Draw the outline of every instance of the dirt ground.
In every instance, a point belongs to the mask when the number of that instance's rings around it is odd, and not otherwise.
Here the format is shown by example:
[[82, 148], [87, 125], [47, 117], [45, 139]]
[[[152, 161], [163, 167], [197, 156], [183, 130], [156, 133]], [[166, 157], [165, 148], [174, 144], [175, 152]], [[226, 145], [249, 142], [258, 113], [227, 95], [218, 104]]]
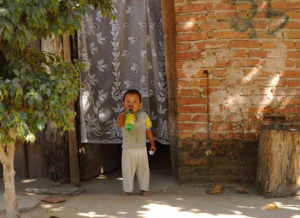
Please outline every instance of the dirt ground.
[[[178, 184], [173, 178], [170, 167], [165, 167], [168, 163], [161, 161], [154, 163], [150, 163], [151, 170], [150, 195], [146, 197], [140, 195], [137, 183], [133, 195], [126, 197], [121, 196], [122, 190], [122, 184], [121, 171], [117, 170], [82, 183], [80, 186], [81, 193], [74, 195], [58, 194], [47, 197], [61, 197], [65, 199], [64, 203], [54, 204], [39, 201], [48, 195], [31, 194], [39, 200], [37, 206], [30, 210], [22, 213], [22, 218], [53, 218], [98, 217], [113, 218], [118, 217], [123, 218], [146, 217], [144, 218], [165, 217], [175, 218], [180, 217], [184, 218], [195, 217], [207, 218], [214, 217], [222, 217], [226, 218], [230, 217], [281, 218], [300, 218], [300, 197], [273, 198], [267, 199], [262, 196], [258, 195], [253, 187], [242, 186], [238, 185], [225, 185], [225, 192], [219, 195], [210, 195], [205, 192], [214, 184]], [[264, 210], [263, 206], [274, 202], [278, 208], [275, 210]], [[244, 188], [249, 194], [236, 193], [234, 189], [236, 187]]]
[[[111, 218], [116, 217], [124, 218], [145, 217], [149, 218], [158, 217], [169, 217], [175, 218], [180, 217], [184, 218], [195, 217], [245, 217], [300, 218], [300, 198], [294, 197], [266, 199], [258, 195], [249, 188], [245, 188], [250, 194], [239, 194], [232, 191], [232, 186], [227, 185], [224, 193], [220, 195], [210, 195], [206, 193], [208, 186], [190, 185], [178, 185], [170, 179], [169, 181], [164, 180], [157, 175], [153, 175], [151, 190], [151, 195], [146, 197], [139, 195], [137, 186], [134, 195], [127, 197], [120, 196], [122, 183], [119, 176], [119, 172], [115, 172], [108, 177], [102, 176], [82, 184], [85, 190], [82, 194], [75, 196], [65, 196], [66, 202], [59, 204], [40, 203], [36, 208], [29, 212], [21, 214], [25, 218], [53, 218], [58, 217], [63, 218], [86, 217], [107, 217]], [[263, 205], [274, 203], [279, 207], [275, 210], [262, 210]]]

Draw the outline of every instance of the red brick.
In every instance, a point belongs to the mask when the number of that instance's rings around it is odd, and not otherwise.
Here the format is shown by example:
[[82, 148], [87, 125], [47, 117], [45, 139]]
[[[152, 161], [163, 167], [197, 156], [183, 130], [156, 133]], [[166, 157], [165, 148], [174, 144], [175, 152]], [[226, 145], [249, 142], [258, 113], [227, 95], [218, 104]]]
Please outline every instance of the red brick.
[[282, 73], [281, 77], [294, 78], [300, 78], [300, 71], [298, 70], [286, 70], [286, 71]]
[[202, 52], [177, 52], [176, 55], [176, 60], [190, 60], [199, 59], [203, 57]]
[[[280, 16], [267, 19], [266, 14], [268, 7], [267, 1], [255, 1], [258, 5], [258, 12], [252, 20], [257, 35], [255, 39], [249, 39], [251, 32], [250, 28], [244, 32], [235, 31], [231, 26], [230, 19], [251, 13], [252, 7], [249, 1], [240, 1], [235, 5], [230, 1], [179, 0], [176, 5], [176, 20], [177, 24], [176, 49], [176, 72], [178, 85], [177, 90], [177, 105], [179, 130], [177, 138], [198, 141], [208, 139], [207, 122], [209, 118], [211, 127], [210, 139], [217, 141], [230, 140], [257, 140], [259, 128], [264, 114], [284, 114], [289, 122], [297, 122], [300, 106], [300, 54], [300, 35], [299, 31], [300, 27], [300, 12], [288, 8], [289, 20], [288, 24], [273, 36], [267, 32], [280, 22]], [[207, 69], [210, 73], [210, 84], [209, 93], [226, 92], [226, 87], [232, 88], [243, 85], [248, 85], [239, 94], [244, 95], [246, 101], [253, 98], [252, 106], [248, 110], [245, 122], [251, 124], [240, 127], [236, 122], [240, 120], [231, 106], [219, 104], [215, 105], [211, 103], [211, 115], [207, 118], [207, 103], [206, 94], [207, 76], [202, 72]], [[272, 54], [283, 46], [287, 55], [283, 58], [284, 68], [276, 70], [282, 74], [276, 87], [270, 87], [270, 82], [276, 73], [272, 68], [268, 68], [267, 64], [269, 59], [268, 54]], [[242, 84], [240, 74], [243, 70], [244, 75], [258, 66], [264, 67], [246, 84]], [[272, 6], [277, 5], [275, 11], [284, 11], [284, 7], [289, 8], [290, 1], [278, 0], [272, 0]], [[210, 52], [215, 55], [213, 64], [206, 65], [206, 53]], [[196, 12], [189, 6], [199, 4], [206, 5], [206, 9]], [[230, 48], [229, 56], [216, 55], [221, 50], [223, 51]], [[268, 94], [273, 94], [273, 100], [264, 101]], [[198, 161], [185, 162], [190, 165], [196, 165]], [[234, 77], [234, 72], [237, 72], [237, 78]], [[261, 116], [257, 117], [258, 112]]]
[[227, 70], [218, 70], [214, 69], [209, 72], [215, 77], [226, 77], [227, 73]]
[[212, 39], [216, 38], [216, 31], [207, 31], [207, 39]]
[[300, 58], [300, 51], [292, 51], [294, 52], [290, 51], [288, 52], [287, 53], [287, 58]]
[[241, 11], [245, 11], [252, 10], [252, 3], [251, 5], [249, 1], [248, 5], [247, 3], [240, 3], [239, 6], [239, 10]]
[[[300, 80], [292, 80], [288, 81], [288, 86], [291, 87], [300, 87]], [[299, 94], [300, 96], [300, 93]]]
[[176, 23], [189, 22], [194, 22], [205, 21], [207, 18], [205, 14], [196, 14], [194, 15], [178, 15], [175, 17]]
[[276, 89], [272, 90], [273, 93], [276, 97], [276, 95], [281, 96], [299, 96], [300, 94], [300, 86], [299, 88], [297, 87], [296, 89], [296, 87], [292, 89], [293, 88], [283, 87], [277, 87]]
[[225, 135], [225, 139], [234, 140], [240, 140], [244, 139], [244, 134], [242, 133], [226, 133]]
[[274, 37], [274, 35], [268, 33], [268, 31], [264, 30], [257, 30], [256, 33], [257, 36], [255, 37], [258, 38], [273, 39]]
[[229, 60], [229, 66], [232, 67], [245, 67], [247, 64], [247, 60], [245, 59], [241, 59], [237, 60]]
[[205, 42], [198, 42], [197, 44], [197, 48], [200, 49], [204, 49], [205, 47]]
[[183, 69], [184, 65], [189, 61], [179, 61], [181, 62], [177, 61], [176, 64], [176, 69], [178, 70], [179, 69]]
[[243, 33], [235, 31], [224, 31], [220, 32], [217, 32], [216, 38], [217, 37], [219, 39], [233, 39], [238, 38], [236, 39], [241, 38], [249, 38], [249, 34], [246, 32]]
[[189, 24], [184, 24], [176, 25], [176, 31], [179, 32], [184, 32], [193, 31], [197, 31], [199, 30], [199, 26], [196, 24], [192, 24], [193, 23]]
[[259, 75], [261, 77], [267, 77], [274, 76], [274, 72], [272, 71], [270, 71], [262, 70]]
[[176, 6], [175, 7], [175, 13], [182, 13], [195, 12], [204, 11], [205, 9], [205, 4], [188, 4], [190, 5]]
[[219, 124], [213, 124], [212, 129], [216, 131], [222, 131], [231, 130], [233, 129], [233, 125], [231, 124], [226, 123], [223, 123]]
[[202, 93], [198, 90], [200, 89], [179, 89], [177, 92], [177, 96], [200, 96], [201, 94]]
[[262, 107], [260, 108], [249, 108], [248, 111], [249, 114], [257, 114], [259, 112], [265, 114], [270, 114], [272, 112], [272, 108], [268, 107]]
[[[272, 9], [278, 9], [283, 10], [287, 9], [287, 2], [282, 1], [280, 2], [272, 2]], [[289, 3], [290, 5], [290, 2]]]
[[177, 78], [205, 78], [207, 77], [206, 74], [203, 73], [203, 70], [194, 71], [190, 70], [177, 70]]
[[207, 115], [194, 115], [192, 119], [193, 122], [207, 122]]
[[257, 122], [260, 121], [259, 117], [251, 115], [250, 116], [249, 114], [248, 119], [253, 122]]
[[207, 127], [208, 126], [204, 124], [194, 123], [181, 123], [177, 124], [177, 126], [178, 130], [196, 130]]
[[208, 165], [208, 161], [204, 159], [191, 159], [187, 160], [188, 163], [187, 164], [191, 166], [206, 166]]
[[256, 132], [260, 129], [261, 125], [259, 124], [249, 124], [247, 128], [248, 131], [251, 132]]
[[208, 2], [207, 4], [206, 2], [206, 10], [212, 10], [214, 7], [215, 3]]
[[218, 30], [222, 29], [223, 30], [227, 30], [225, 29], [230, 30], [231, 28], [231, 26], [229, 22], [205, 22], [200, 25], [200, 30], [204, 31], [207, 30]]
[[179, 41], [189, 41], [202, 40], [206, 40], [207, 38], [207, 34], [205, 33], [194, 33], [192, 34], [180, 34], [176, 36], [176, 40]]
[[265, 58], [267, 56], [267, 52], [266, 51], [256, 50], [250, 50], [248, 55], [250, 56], [248, 57], [256, 57]]
[[263, 42], [262, 44], [262, 48], [265, 49], [273, 49], [277, 47], [275, 43], [273, 42]]
[[295, 65], [295, 61], [291, 60], [286, 60], [285, 62], [285, 66], [288, 67], [294, 67]]
[[300, 11], [291, 11], [287, 12], [288, 15], [290, 19], [300, 19]]
[[215, 12], [213, 11], [208, 11], [207, 14], [207, 18], [209, 18], [211, 20], [217, 18], [215, 16]]
[[291, 30], [295, 30], [300, 28], [300, 23], [298, 22], [289, 21], [285, 26], [284, 28], [287, 29]]
[[275, 108], [275, 112], [274, 110], [275, 113], [284, 114], [299, 114], [300, 112], [300, 107], [286, 107], [284, 108]]
[[207, 84], [206, 79], [193, 79], [192, 81], [191, 79], [190, 86], [193, 87], [206, 87]]
[[232, 57], [237, 57], [241, 58], [245, 57], [243, 58], [247, 57], [247, 51], [243, 50], [237, 50], [235, 51], [234, 52], [234, 56]]
[[186, 43], [177, 43], [176, 46], [176, 50], [183, 51], [189, 50], [191, 47], [191, 45]]
[[177, 98], [177, 104], [180, 105], [191, 105], [206, 104], [206, 98], [195, 97], [191, 98], [193, 97], [183, 97], [181, 98]]
[[238, 7], [230, 2], [226, 3], [217, 3], [213, 2], [215, 3], [211, 3], [211, 8], [210, 10], [213, 10], [211, 9], [215, 10], [236, 10], [237, 8]]
[[227, 19], [229, 20], [236, 15], [236, 12], [234, 11], [217, 11], [216, 10], [215, 15], [217, 19], [223, 19], [221, 20]]
[[208, 139], [208, 134], [206, 133], [194, 133], [193, 137], [194, 139], [203, 140]]
[[188, 78], [185, 73], [185, 71], [178, 68], [177, 67], [176, 73], [176, 77], [179, 78]]
[[227, 61], [222, 61], [218, 60], [215, 65], [216, 68], [223, 68], [227, 67]]
[[[205, 79], [195, 79], [190, 81], [190, 86], [193, 87], [206, 87], [207, 85], [207, 80]], [[219, 86], [221, 82], [219, 81], [221, 80], [211, 79], [209, 80], [209, 84], [210, 88], [212, 86]]]
[[209, 41], [205, 42], [205, 48], [207, 49], [222, 48], [228, 48], [228, 42], [212, 41]]
[[295, 98], [287, 97], [285, 98], [284, 98], [282, 103], [285, 105], [300, 105], [300, 98]]
[[190, 114], [180, 114], [177, 116], [177, 120], [180, 121], [192, 121], [192, 115]]
[[190, 86], [189, 83], [189, 81], [185, 80], [178, 80], [177, 82], [177, 86], [180, 88], [186, 88]]
[[[235, 115], [229, 114], [231, 115], [227, 115], [225, 120], [227, 121], [225, 122], [231, 122], [235, 121], [236, 117], [237, 119], [236, 113]], [[223, 119], [223, 121], [224, 121], [224, 120]]]
[[[270, 86], [271, 79], [269, 78], [257, 78], [252, 80], [257, 87], [270, 87], [271, 85]], [[275, 85], [278, 87], [281, 87], [286, 85], [287, 82], [285, 82], [287, 81], [282, 79], [277, 82], [279, 83]]]
[[249, 67], [256, 67], [260, 65], [261, 64], [261, 60], [259, 59], [248, 59], [247, 62], [246, 66]]
[[178, 106], [177, 109], [178, 112], [181, 113], [190, 113], [194, 112], [205, 113], [207, 112], [206, 107], [207, 106]]
[[219, 140], [220, 140], [224, 139], [224, 134], [220, 133], [210, 133], [209, 136], [210, 139]]
[[264, 11], [258, 11], [255, 16], [255, 19], [260, 19], [258, 18], [266, 19], [266, 12]]
[[267, 29], [268, 27], [268, 23], [264, 20], [253, 20], [252, 22], [256, 29]]
[[249, 140], [253, 141], [258, 140], [258, 134], [256, 133], [246, 133], [245, 135], [244, 133], [244, 138], [245, 140]]
[[224, 120], [224, 116], [222, 115], [214, 115], [210, 116], [210, 121], [213, 122], [223, 122]]
[[183, 139], [192, 138], [193, 136], [193, 132], [191, 131], [178, 131], [178, 137], [179, 139]]
[[300, 32], [298, 31], [288, 31], [290, 32], [285, 32], [285, 38], [292, 39], [300, 39]]
[[289, 2], [291, 1], [287, 2], [283, 1], [281, 2], [274, 2], [272, 3], [272, 7], [273, 9], [286, 10], [296, 10], [300, 9], [300, 3], [298, 2]]

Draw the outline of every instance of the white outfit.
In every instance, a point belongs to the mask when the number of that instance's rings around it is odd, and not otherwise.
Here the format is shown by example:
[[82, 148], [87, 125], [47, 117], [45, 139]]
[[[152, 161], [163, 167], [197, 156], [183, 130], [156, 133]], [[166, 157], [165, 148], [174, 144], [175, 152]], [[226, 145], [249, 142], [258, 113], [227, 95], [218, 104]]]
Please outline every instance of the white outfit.
[[122, 151], [122, 166], [123, 184], [123, 188], [124, 192], [133, 192], [134, 176], [136, 173], [141, 190], [145, 191], [149, 191], [149, 185], [150, 173], [149, 169], [147, 152], [146, 141], [146, 130], [151, 128], [151, 122], [147, 114], [143, 111], [139, 111], [137, 115], [137, 119], [136, 120], [134, 129], [131, 132], [127, 131], [122, 127], [123, 138]]

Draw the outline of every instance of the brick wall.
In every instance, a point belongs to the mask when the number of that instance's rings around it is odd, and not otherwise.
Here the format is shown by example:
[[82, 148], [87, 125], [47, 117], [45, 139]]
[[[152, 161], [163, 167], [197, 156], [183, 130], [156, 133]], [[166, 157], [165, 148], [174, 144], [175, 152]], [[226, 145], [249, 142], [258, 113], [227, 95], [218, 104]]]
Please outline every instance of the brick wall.
[[300, 122], [300, 69], [300, 1], [292, 0], [185, 0], [174, 0], [176, 25], [176, 61], [177, 83], [178, 140], [179, 162], [179, 179], [183, 181], [188, 180], [226, 182], [241, 182], [254, 183], [256, 174], [256, 158], [258, 142], [259, 130], [263, 124], [283, 123], [292, 125]]

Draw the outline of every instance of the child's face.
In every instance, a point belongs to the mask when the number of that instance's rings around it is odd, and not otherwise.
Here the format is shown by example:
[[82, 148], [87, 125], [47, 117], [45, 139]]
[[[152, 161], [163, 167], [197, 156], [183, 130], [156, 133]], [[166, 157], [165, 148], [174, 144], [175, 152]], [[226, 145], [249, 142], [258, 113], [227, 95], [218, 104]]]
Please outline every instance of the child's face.
[[137, 112], [141, 107], [142, 109], [143, 104], [140, 102], [139, 95], [137, 94], [131, 93], [133, 94], [129, 93], [125, 95], [125, 100], [124, 98], [123, 106], [126, 110], [127, 112], [130, 108], [131, 109], [135, 112], [133, 113], [137, 113]]

